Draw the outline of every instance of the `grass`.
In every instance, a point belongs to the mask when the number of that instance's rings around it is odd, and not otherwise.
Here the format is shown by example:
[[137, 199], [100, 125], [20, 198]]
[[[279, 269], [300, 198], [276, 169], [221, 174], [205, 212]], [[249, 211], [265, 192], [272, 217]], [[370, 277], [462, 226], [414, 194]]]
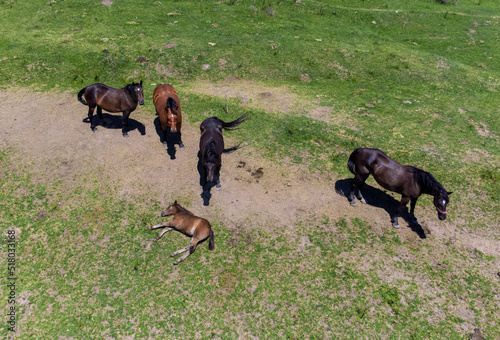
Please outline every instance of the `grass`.
[[[278, 163], [305, 163], [311, 171], [333, 172], [342, 177], [350, 176], [345, 166], [346, 155], [359, 146], [379, 147], [402, 163], [412, 164], [432, 172], [452, 194], [452, 207], [460, 207], [450, 219], [462, 230], [490, 231], [500, 218], [498, 199], [500, 195], [500, 123], [498, 116], [499, 51], [498, 32], [500, 8], [496, 1], [462, 0], [443, 5], [431, 0], [410, 1], [279, 1], [265, 0], [116, 2], [109, 7], [86, 1], [0, 1], [0, 73], [3, 89], [76, 90], [97, 81], [116, 87], [144, 79], [147, 105], [151, 105], [152, 84], [169, 82], [190, 99], [182, 107], [192, 124], [215, 114], [224, 119], [234, 119], [233, 110], [248, 112], [249, 124], [232, 134]], [[57, 182], [34, 184], [30, 170], [10, 164], [16, 152], [3, 150], [1, 155], [0, 217], [5, 229], [14, 226], [23, 236], [17, 241], [20, 257], [20, 324], [25, 338], [70, 337], [105, 337], [228, 338], [257, 336], [263, 338], [371, 338], [418, 339], [464, 338], [477, 326], [486, 338], [498, 338], [498, 306], [493, 298], [498, 281], [490, 272], [499, 259], [476, 251], [472, 254], [450, 241], [444, 245], [430, 237], [423, 246], [401, 241], [394, 231], [379, 232], [368, 222], [359, 219], [316, 222], [299, 221], [297, 240], [255, 231], [247, 235], [233, 235], [221, 224], [214, 223], [218, 248], [209, 254], [205, 245], [191, 256], [189, 266], [174, 267], [165, 255], [184, 246], [186, 238], [169, 234], [168, 248], [156, 246], [145, 252], [144, 228], [154, 223], [153, 208], [112, 199], [113, 188], [101, 188], [98, 178], [82, 178], [82, 185], [67, 193]], [[271, 114], [262, 109], [250, 108], [237, 99], [230, 99], [231, 114], [224, 113], [225, 99], [198, 94], [199, 81], [219, 82], [230, 79], [246, 80], [272, 87], [286, 87], [301, 99], [291, 112]], [[316, 105], [332, 107], [329, 123], [308, 117]], [[75, 202], [60, 206], [59, 201]]]

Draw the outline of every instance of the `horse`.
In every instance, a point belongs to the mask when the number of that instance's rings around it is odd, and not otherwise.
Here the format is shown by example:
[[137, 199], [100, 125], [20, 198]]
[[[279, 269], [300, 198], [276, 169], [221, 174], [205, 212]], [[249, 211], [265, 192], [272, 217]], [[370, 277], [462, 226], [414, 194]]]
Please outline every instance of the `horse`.
[[214, 250], [215, 246], [214, 241], [214, 234], [211, 228], [211, 224], [205, 219], [198, 217], [180, 205], [176, 200], [174, 203], [161, 212], [161, 216], [164, 217], [174, 215], [174, 217], [171, 221], [163, 223], [150, 227], [150, 230], [161, 228], [166, 228], [152, 241], [154, 242], [158, 241], [164, 234], [172, 230], [175, 230], [192, 237], [190, 244], [186, 247], [176, 251], [170, 255], [172, 257], [188, 251], [186, 254], [173, 263], [176, 265], [184, 260], [194, 252], [199, 242], [201, 242], [208, 238], [209, 238], [208, 250]]
[[[82, 104], [89, 106], [88, 117], [91, 125], [90, 127], [93, 132], [97, 132], [98, 130], [92, 120], [95, 108], [97, 107], [97, 113], [103, 126], [107, 126], [103, 118], [102, 113], [102, 109], [112, 113], [123, 112], [123, 122], [122, 133], [123, 137], [128, 137], [127, 128], [128, 130], [128, 120], [130, 113], [136, 109], [138, 103], [143, 106], [144, 102], [144, 97], [142, 85], [142, 79], [140, 83], [134, 83], [126, 85], [124, 88], [118, 89], [113, 88], [101, 83], [92, 84], [80, 90], [77, 97]], [[85, 94], [85, 100], [81, 98]]]
[[447, 206], [449, 202], [449, 195], [453, 192], [447, 192], [443, 186], [428, 172], [409, 165], [403, 165], [392, 159], [379, 149], [371, 148], [358, 148], [351, 153], [347, 164], [349, 171], [355, 175], [351, 185], [351, 192], [348, 198], [351, 205], [356, 206], [355, 193], [357, 197], [362, 203], [367, 203], [360, 192], [367, 178], [371, 174], [379, 185], [388, 190], [401, 194], [402, 196], [397, 212], [391, 219], [393, 228], [399, 229], [398, 218], [410, 200], [410, 216], [412, 221], [416, 222], [414, 211], [417, 200], [421, 194], [426, 194], [434, 196], [433, 202], [436, 208], [439, 220], [446, 220]]
[[177, 133], [179, 137], [179, 146], [180, 150], [185, 149], [181, 139], [181, 130], [182, 122], [181, 105], [175, 89], [174, 87], [168, 84], [160, 84], [155, 89], [153, 95], [153, 100], [155, 107], [156, 115], [158, 115], [163, 133], [163, 145], [167, 148], [167, 130], [169, 126], [172, 133]]
[[201, 135], [198, 154], [202, 165], [206, 175], [205, 183], [216, 181], [216, 189], [220, 191], [221, 187], [220, 181], [221, 157], [222, 153], [229, 153], [238, 149], [239, 145], [226, 149], [224, 147], [224, 143], [222, 131], [225, 130], [233, 130], [246, 119], [245, 114], [235, 120], [227, 123], [216, 117], [211, 117], [203, 121], [200, 126]]

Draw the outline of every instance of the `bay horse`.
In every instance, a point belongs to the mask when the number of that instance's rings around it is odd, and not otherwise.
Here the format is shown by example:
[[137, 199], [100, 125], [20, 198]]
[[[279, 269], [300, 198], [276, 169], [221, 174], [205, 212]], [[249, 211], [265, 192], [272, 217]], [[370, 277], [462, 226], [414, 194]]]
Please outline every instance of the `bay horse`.
[[214, 241], [214, 234], [211, 228], [211, 224], [205, 219], [198, 217], [180, 205], [176, 200], [174, 203], [161, 212], [161, 216], [164, 217], [174, 215], [174, 217], [171, 221], [163, 223], [150, 227], [150, 230], [161, 228], [166, 228], [152, 241], [154, 242], [158, 241], [164, 234], [172, 230], [175, 230], [192, 237], [190, 244], [186, 247], [176, 251], [169, 256], [173, 257], [187, 251], [186, 254], [173, 263], [176, 265], [184, 260], [194, 252], [199, 242], [209, 238], [208, 250], [214, 250], [215, 246]]
[[348, 168], [355, 176], [351, 185], [351, 192], [348, 198], [351, 205], [356, 206], [355, 198], [355, 194], [362, 203], [367, 203], [360, 192], [367, 178], [371, 174], [379, 185], [388, 190], [401, 194], [402, 196], [397, 212], [391, 219], [393, 227], [399, 229], [398, 219], [407, 203], [411, 200], [410, 209], [410, 217], [412, 221], [416, 221], [414, 214], [415, 205], [420, 195], [425, 194], [434, 196], [433, 202], [436, 208], [439, 220], [446, 220], [447, 206], [449, 202], [449, 195], [453, 192], [447, 192], [443, 186], [428, 172], [409, 165], [403, 165], [388, 157], [384, 152], [379, 149], [371, 148], [358, 148], [351, 153], [347, 164]]
[[220, 178], [221, 160], [221, 155], [224, 153], [229, 153], [238, 149], [239, 145], [226, 149], [224, 147], [223, 130], [232, 130], [236, 129], [238, 125], [245, 121], [246, 117], [244, 114], [235, 120], [227, 123], [216, 117], [211, 117], [203, 121], [200, 126], [201, 134], [199, 148], [199, 156], [206, 175], [205, 181], [205, 185], [209, 182], [216, 181], [216, 189], [221, 190]]
[[163, 133], [163, 145], [167, 148], [167, 131], [169, 126], [172, 133], [177, 133], [179, 138], [179, 146], [180, 150], [185, 149], [181, 139], [181, 132], [182, 122], [181, 105], [178, 96], [174, 87], [168, 84], [160, 84], [155, 89], [153, 95], [153, 101], [155, 106], [156, 114], [158, 115]]
[[[123, 112], [123, 119], [122, 134], [124, 137], [128, 137], [127, 128], [128, 130], [128, 120], [130, 113], [136, 109], [138, 103], [143, 106], [144, 102], [144, 97], [142, 85], [142, 79], [140, 83], [134, 83], [126, 85], [124, 88], [118, 89], [113, 88], [101, 83], [92, 84], [80, 90], [77, 97], [82, 104], [89, 106], [88, 117], [91, 125], [90, 127], [93, 132], [97, 132], [96, 126], [92, 120], [95, 108], [97, 107], [97, 113], [103, 126], [107, 124], [104, 120], [102, 114], [102, 109], [112, 113]], [[85, 95], [85, 100], [81, 97]]]

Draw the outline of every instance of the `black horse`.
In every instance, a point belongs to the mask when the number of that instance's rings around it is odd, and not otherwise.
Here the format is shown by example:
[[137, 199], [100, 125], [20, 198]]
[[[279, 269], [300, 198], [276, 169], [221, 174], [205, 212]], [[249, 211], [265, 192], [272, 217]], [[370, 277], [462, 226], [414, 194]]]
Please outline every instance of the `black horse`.
[[[128, 137], [127, 128], [128, 130], [128, 121], [130, 113], [136, 109], [138, 103], [142, 106], [144, 103], [144, 95], [141, 81], [140, 83], [134, 83], [126, 85], [124, 88], [118, 89], [112, 88], [104, 84], [98, 83], [90, 85], [80, 90], [77, 97], [82, 104], [89, 106], [88, 117], [91, 125], [90, 127], [93, 132], [97, 132], [96, 126], [92, 120], [95, 108], [97, 107], [97, 113], [103, 126], [107, 126], [103, 118], [102, 109], [112, 113], [119, 112], [123, 112], [123, 122], [122, 133], [124, 137]], [[84, 95], [86, 100], [83, 100], [82, 95]]]
[[221, 190], [220, 178], [219, 180], [221, 165], [221, 157], [222, 153], [228, 153], [234, 151], [239, 148], [239, 145], [226, 149], [224, 147], [224, 143], [222, 131], [225, 130], [233, 130], [247, 118], [244, 114], [237, 119], [227, 123], [216, 117], [209, 118], [203, 121], [200, 126], [201, 134], [199, 148], [199, 156], [205, 175], [203, 189], [205, 192], [209, 183], [215, 181], [217, 190]]
[[414, 210], [418, 197], [422, 194], [428, 194], [434, 196], [434, 202], [438, 215], [439, 220], [446, 220], [447, 208], [449, 201], [449, 195], [453, 192], [447, 192], [444, 188], [429, 172], [407, 165], [403, 165], [390, 158], [381, 150], [372, 148], [358, 148], [351, 153], [347, 164], [348, 168], [355, 176], [351, 185], [351, 192], [348, 199], [352, 206], [356, 206], [355, 198], [355, 194], [362, 203], [366, 203], [361, 193], [361, 189], [369, 175], [372, 174], [377, 183], [386, 189], [398, 193], [402, 195], [401, 201], [396, 214], [390, 218], [394, 228], [399, 228], [398, 219], [407, 203], [411, 200], [410, 211], [410, 218], [415, 222]]

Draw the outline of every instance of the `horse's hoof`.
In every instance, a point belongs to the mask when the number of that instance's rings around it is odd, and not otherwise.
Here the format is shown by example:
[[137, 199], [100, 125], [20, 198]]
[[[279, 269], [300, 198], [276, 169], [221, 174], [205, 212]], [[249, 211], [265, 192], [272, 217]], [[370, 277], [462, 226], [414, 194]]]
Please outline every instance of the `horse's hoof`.
[[366, 204], [366, 200], [363, 198], [361, 198], [360, 201], [361, 203]]
[[397, 229], [401, 229], [400, 228], [399, 224], [393, 224], [393, 228]]
[[93, 129], [92, 127], [92, 130], [94, 133], [98, 132], [98, 129], [94, 127]]
[[168, 144], [165, 142], [162, 143], [165, 148], [168, 148]]
[[128, 133], [124, 133], [122, 134], [124, 138], [128, 138], [129, 137]]
[[221, 184], [217, 184], [216, 186], [216, 190], [220, 191], [221, 189]]
[[351, 200], [353, 201], [350, 201], [350, 205], [354, 207], [358, 206], [357, 205], [356, 201], [355, 200]]
[[179, 150], [184, 150], [185, 148], [186, 147], [182, 144], [179, 145]]
[[172, 264], [177, 265], [179, 263], [176, 261]]

